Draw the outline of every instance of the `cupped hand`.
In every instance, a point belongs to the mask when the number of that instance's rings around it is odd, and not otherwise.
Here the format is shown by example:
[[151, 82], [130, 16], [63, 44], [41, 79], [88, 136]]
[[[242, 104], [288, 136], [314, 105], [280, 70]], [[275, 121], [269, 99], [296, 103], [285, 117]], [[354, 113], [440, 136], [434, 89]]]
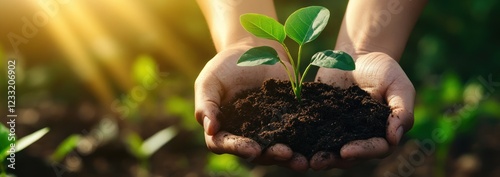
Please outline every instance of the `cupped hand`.
[[310, 167], [314, 169], [328, 169], [334, 167], [348, 167], [367, 159], [384, 157], [390, 154], [391, 149], [398, 144], [404, 132], [410, 130], [413, 125], [413, 113], [415, 90], [412, 84], [398, 63], [388, 55], [380, 52], [374, 52], [359, 56], [355, 62], [357, 68], [353, 71], [344, 71], [336, 69], [329, 69], [321, 68], [316, 77], [317, 81], [345, 88], [355, 84], [367, 92], [374, 98], [380, 101], [385, 101], [390, 107], [392, 111], [388, 118], [388, 122], [386, 138], [373, 138], [366, 140], [359, 140], [348, 143], [341, 148], [340, 157], [336, 157], [330, 153], [322, 152], [315, 154], [311, 160]]
[[[286, 80], [288, 77], [285, 72], [282, 65], [278, 64], [270, 66], [240, 67], [236, 65], [237, 61], [242, 54], [252, 47], [248, 45], [237, 45], [222, 51], [209, 61], [200, 73], [195, 82], [195, 116], [198, 122], [204, 127], [205, 139], [208, 148], [215, 153], [227, 153], [239, 156], [255, 163], [264, 164], [278, 164], [300, 171], [308, 168], [308, 163], [304, 156], [294, 153], [288, 146], [281, 144], [277, 144], [268, 148], [263, 154], [262, 149], [258, 143], [248, 138], [234, 135], [224, 131], [220, 130], [220, 123], [217, 118], [220, 113], [219, 107], [222, 103], [226, 103], [237, 93], [243, 90], [262, 86], [263, 81], [272, 78]], [[277, 50], [280, 54], [284, 53]]]

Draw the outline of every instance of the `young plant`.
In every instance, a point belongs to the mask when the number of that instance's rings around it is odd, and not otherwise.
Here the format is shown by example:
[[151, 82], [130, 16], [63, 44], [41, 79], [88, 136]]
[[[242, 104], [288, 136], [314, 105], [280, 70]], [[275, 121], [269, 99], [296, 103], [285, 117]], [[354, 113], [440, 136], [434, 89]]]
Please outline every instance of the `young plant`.
[[18, 139], [16, 138], [14, 133], [10, 132], [10, 130], [2, 124], [0, 124], [0, 177], [4, 177], [7, 176], [5, 166], [5, 162], [8, 161], [10, 162], [8, 166], [10, 168], [14, 168], [15, 160], [15, 153], [19, 152], [40, 139], [47, 133], [49, 132], [49, 128], [45, 128], [41, 129], [22, 138]]
[[77, 148], [78, 144], [82, 138], [80, 135], [76, 134], [73, 134], [69, 136], [60, 143], [54, 152], [50, 157], [51, 161], [55, 162], [56, 163], [60, 162], [69, 154], [76, 148]]
[[[302, 47], [306, 44], [316, 39], [324, 29], [328, 21], [330, 14], [329, 10], [324, 7], [318, 6], [311, 6], [297, 10], [289, 16], [284, 25], [272, 18], [261, 14], [248, 13], [241, 16], [240, 21], [245, 30], [258, 37], [273, 40], [279, 42], [283, 47], [288, 57], [293, 70], [293, 75], [291, 70], [286, 66], [284, 62], [278, 55], [275, 49], [268, 46], [261, 46], [252, 48], [245, 52], [239, 59], [237, 64], [239, 66], [273, 65], [279, 62], [282, 64], [289, 77], [292, 89], [297, 100], [301, 102], [301, 93], [303, 80], [312, 65], [328, 68], [335, 68], [345, 70], [355, 70], [355, 63], [350, 55], [342, 51], [326, 50], [319, 52], [312, 56], [311, 60], [302, 74], [300, 72], [300, 67], [303, 62], [301, 57]], [[299, 45], [296, 61], [291, 55], [289, 50], [284, 41], [287, 36]]]
[[137, 176], [150, 176], [148, 171], [150, 167], [149, 162], [149, 158], [156, 152], [164, 145], [177, 135], [178, 130], [175, 126], [171, 126], [157, 132], [146, 140], [144, 140], [140, 137], [138, 133], [134, 132], [130, 132], [125, 138], [125, 143], [127, 144], [130, 151], [132, 155], [136, 157], [140, 162], [140, 168], [138, 172]]

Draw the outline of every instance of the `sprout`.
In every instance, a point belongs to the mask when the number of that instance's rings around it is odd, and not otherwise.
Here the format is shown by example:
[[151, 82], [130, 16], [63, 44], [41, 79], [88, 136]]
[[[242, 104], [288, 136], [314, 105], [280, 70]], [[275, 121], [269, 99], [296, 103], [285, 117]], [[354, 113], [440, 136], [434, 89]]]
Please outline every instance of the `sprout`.
[[[275, 49], [268, 46], [260, 46], [252, 48], [245, 52], [239, 59], [237, 63], [238, 66], [249, 66], [282, 64], [289, 77], [292, 89], [297, 100], [301, 102], [301, 94], [303, 79], [308, 72], [311, 65], [327, 68], [335, 68], [343, 70], [354, 70], [355, 66], [354, 61], [350, 55], [342, 51], [327, 50], [318, 52], [313, 56], [303, 73], [300, 73], [299, 68], [302, 63], [301, 54], [303, 45], [316, 39], [324, 29], [328, 21], [330, 13], [325, 7], [317, 6], [310, 6], [298, 10], [291, 14], [283, 25], [274, 19], [265, 15], [250, 13], [242, 15], [240, 18], [241, 23], [245, 30], [258, 37], [276, 41], [280, 43], [283, 47], [290, 60], [293, 70], [292, 72], [279, 57]], [[292, 57], [289, 50], [284, 41], [287, 36], [297, 43], [299, 46], [297, 57], [297, 61]]]

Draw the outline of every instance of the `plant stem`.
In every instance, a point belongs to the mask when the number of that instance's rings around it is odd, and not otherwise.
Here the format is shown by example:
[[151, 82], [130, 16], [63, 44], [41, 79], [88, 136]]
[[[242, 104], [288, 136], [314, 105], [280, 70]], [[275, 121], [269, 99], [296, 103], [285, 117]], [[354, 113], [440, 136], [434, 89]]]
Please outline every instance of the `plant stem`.
[[295, 67], [295, 63], [293, 57], [292, 57], [288, 48], [285, 43], [281, 43], [281, 44], [285, 50], [285, 51], [289, 58], [291, 64], [294, 69]]
[[306, 68], [304, 72], [300, 81], [300, 83], [303, 83], [304, 81], [304, 79], [307, 74], [309, 70], [312, 65], [310, 63]]
[[291, 84], [292, 90], [295, 90], [295, 85], [293, 81], [291, 80], [293, 79], [291, 74], [288, 68], [282, 60], [278, 61], [282, 64], [285, 69], [285, 72], [286, 70], [288, 77], [289, 75], [289, 79]]
[[148, 162], [149, 157], [144, 158], [140, 159], [140, 168], [138, 173], [137, 176], [150, 176], [150, 169], [151, 171], [150, 167], [149, 160]]
[[299, 45], [299, 47], [297, 57], [297, 66], [294, 68], [296, 77], [295, 76], [296, 88], [294, 91], [295, 91], [296, 98], [300, 103], [301, 99], [302, 81], [299, 71], [300, 71], [301, 57], [302, 49], [302, 45]]
[[301, 59], [302, 45], [299, 45], [299, 47], [297, 57], [297, 65], [295, 71], [295, 72], [298, 77], [296, 79], [297, 83], [299, 81], [301, 76], [298, 74], [300, 74], [299, 71], [300, 71]]
[[[294, 70], [294, 71], [296, 70], [295, 63], [293, 58], [290, 53], [288, 48], [285, 43], [281, 43], [281, 44], [285, 50], [285, 51], [287, 54], [289, 58], [290, 64], [291, 62], [292, 67]], [[292, 79], [292, 77], [290, 73], [288, 73], [290, 77], [290, 82], [292, 82], [292, 91], [293, 89], [295, 93], [296, 87], [296, 83], [297, 85], [296, 81], [298, 76], [297, 75], [295, 71], [294, 73], [294, 74], [293, 78], [296, 78], [294, 79]]]

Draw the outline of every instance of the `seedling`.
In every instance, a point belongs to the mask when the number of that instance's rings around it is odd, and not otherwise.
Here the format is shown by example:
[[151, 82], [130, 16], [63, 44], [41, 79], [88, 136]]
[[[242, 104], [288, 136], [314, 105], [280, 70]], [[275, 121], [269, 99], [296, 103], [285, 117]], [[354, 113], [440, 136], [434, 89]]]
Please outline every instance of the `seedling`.
[[[308, 65], [302, 74], [299, 72], [302, 62], [301, 55], [303, 46], [308, 43], [316, 39], [324, 29], [328, 21], [330, 14], [329, 10], [324, 7], [318, 6], [311, 6], [299, 9], [289, 16], [284, 25], [272, 18], [261, 14], [249, 13], [242, 15], [240, 18], [241, 23], [245, 30], [258, 37], [273, 40], [279, 42], [283, 47], [289, 59], [293, 70], [293, 74], [280, 57], [274, 48], [267, 46], [261, 46], [252, 48], [245, 52], [239, 59], [237, 64], [239, 66], [273, 65], [279, 62], [282, 64], [289, 77], [292, 89], [297, 100], [301, 102], [301, 93], [303, 80], [312, 65], [328, 68], [335, 68], [343, 70], [354, 70], [355, 66], [354, 61], [350, 55], [342, 51], [326, 50], [318, 52], [313, 55]], [[284, 41], [287, 36], [297, 43], [299, 46], [296, 60], [292, 57], [288, 48]]]
[[5, 166], [6, 161], [9, 165], [6, 166], [9, 168], [15, 168], [15, 153], [19, 152], [40, 139], [47, 133], [49, 132], [49, 128], [45, 128], [41, 129], [22, 138], [18, 139], [15, 137], [14, 133], [2, 124], [0, 124], [0, 177], [4, 177], [7, 176]]
[[136, 157], [140, 162], [140, 168], [138, 172], [137, 176], [150, 176], [148, 170], [150, 167], [149, 162], [149, 158], [156, 152], [164, 145], [177, 135], [178, 130], [175, 126], [171, 126], [159, 131], [144, 141], [136, 132], [132, 132], [128, 134], [125, 138], [125, 143], [127, 144], [130, 151], [132, 155]]

